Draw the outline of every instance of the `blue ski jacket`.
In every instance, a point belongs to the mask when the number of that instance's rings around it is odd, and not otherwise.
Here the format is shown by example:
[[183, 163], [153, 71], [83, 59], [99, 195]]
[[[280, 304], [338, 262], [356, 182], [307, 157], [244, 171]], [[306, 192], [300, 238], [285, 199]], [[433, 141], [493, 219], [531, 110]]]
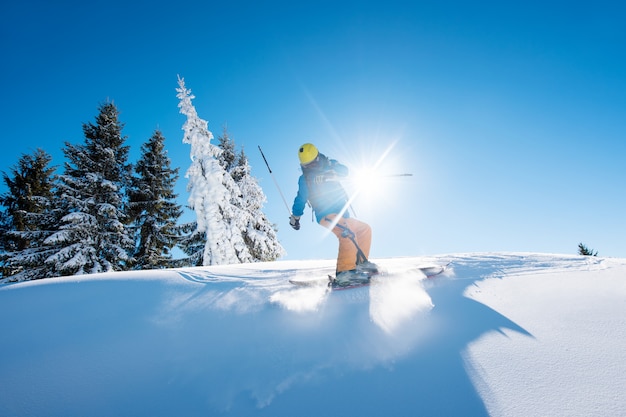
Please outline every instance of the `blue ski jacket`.
[[320, 153], [317, 160], [312, 163], [302, 167], [303, 172], [298, 181], [298, 192], [293, 204], [292, 213], [295, 216], [302, 216], [307, 202], [310, 204], [315, 215], [318, 223], [326, 216], [330, 214], [338, 214], [343, 211], [343, 217], [350, 217], [347, 209], [348, 199], [347, 194], [337, 179], [348, 175], [349, 169], [335, 160], [329, 159]]

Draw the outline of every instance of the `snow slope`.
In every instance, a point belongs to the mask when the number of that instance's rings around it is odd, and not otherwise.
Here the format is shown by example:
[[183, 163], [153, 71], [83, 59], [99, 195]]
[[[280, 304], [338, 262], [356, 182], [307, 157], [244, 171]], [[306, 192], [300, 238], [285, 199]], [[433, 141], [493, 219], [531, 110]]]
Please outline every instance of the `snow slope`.
[[[390, 272], [371, 287], [328, 293], [324, 287], [298, 288], [287, 283], [290, 278], [308, 279], [332, 272], [333, 261], [295, 261], [170, 270], [114, 273], [43, 280], [0, 287], [0, 307], [4, 315], [0, 325], [0, 416], [353, 416], [625, 416], [626, 408], [626, 259], [620, 259], [524, 253], [489, 253], [375, 260]], [[452, 262], [445, 275], [427, 280], [412, 267]]]

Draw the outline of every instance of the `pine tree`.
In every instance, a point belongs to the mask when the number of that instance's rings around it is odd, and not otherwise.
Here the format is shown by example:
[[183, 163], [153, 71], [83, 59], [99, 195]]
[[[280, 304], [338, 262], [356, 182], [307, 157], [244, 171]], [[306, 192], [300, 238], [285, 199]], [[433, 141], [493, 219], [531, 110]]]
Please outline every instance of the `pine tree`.
[[578, 252], [580, 255], [587, 256], [597, 256], [598, 252], [588, 248], [581, 242], [578, 246]]
[[233, 176], [237, 182], [242, 192], [243, 209], [249, 214], [245, 232], [244, 233], [244, 239], [255, 260], [260, 261], [273, 261], [284, 255], [285, 251], [278, 239], [276, 230], [276, 226], [271, 223], [263, 211], [263, 207], [267, 199], [262, 189], [255, 178], [251, 174], [251, 169], [244, 151], [242, 148], [237, 160], [237, 165], [233, 172]]
[[231, 207], [225, 220], [233, 232], [233, 244], [239, 263], [245, 263], [254, 262], [255, 259], [245, 241], [245, 235], [249, 221], [249, 215], [244, 208], [242, 192], [233, 175], [237, 162], [237, 158], [234, 141], [231, 138], [225, 126], [222, 135], [218, 137], [218, 147], [220, 151], [218, 158], [219, 163], [226, 173], [223, 183], [229, 194]]
[[65, 173], [60, 176], [59, 187], [64, 214], [59, 231], [48, 238], [45, 242], [59, 248], [55, 255], [47, 259], [61, 275], [84, 274], [126, 269], [134, 246], [127, 223], [127, 203], [126, 192], [130, 181], [132, 166], [127, 163], [129, 147], [124, 145], [125, 137], [121, 135], [123, 126], [119, 121], [117, 108], [112, 102], [100, 106], [95, 124], [89, 123], [82, 125], [86, 141], [81, 145], [73, 145], [66, 142], [63, 151], [68, 161], [65, 165]]
[[196, 221], [193, 221], [176, 226], [179, 237], [179, 248], [188, 256], [185, 258], [178, 259], [172, 264], [177, 267], [198, 266], [203, 266], [203, 255], [207, 240], [206, 237], [206, 232], [200, 231], [198, 230]]
[[231, 138], [226, 125], [225, 127], [224, 125], [222, 133], [218, 138], [218, 147], [220, 148], [221, 152], [219, 156], [219, 160], [220, 164], [226, 172], [231, 173], [236, 165], [236, 159], [237, 159], [235, 143], [233, 139]]
[[178, 77], [177, 96], [180, 100], [179, 105], [180, 112], [188, 118], [183, 126], [184, 133], [183, 142], [191, 145], [190, 155], [192, 163], [186, 173], [186, 178], [190, 179], [186, 190], [190, 193], [187, 205], [196, 212], [196, 220], [195, 229], [181, 247], [192, 258], [199, 259], [199, 254], [191, 253], [193, 245], [202, 234], [207, 238], [202, 255], [202, 265], [210, 265], [240, 263], [240, 254], [247, 250], [246, 246], [234, 220], [237, 215], [237, 209], [232, 203], [232, 196], [237, 186], [219, 162], [221, 152], [219, 148], [211, 143], [213, 135], [208, 129], [208, 123], [198, 116], [191, 100], [195, 98], [185, 86], [184, 79]]
[[10, 191], [0, 197], [0, 203], [5, 207], [3, 223], [2, 248], [3, 275], [6, 282], [13, 282], [44, 278], [54, 276], [54, 272], [46, 266], [45, 261], [47, 257], [51, 255], [53, 249], [44, 244], [45, 239], [55, 232], [60, 216], [59, 212], [54, 206], [54, 174], [55, 168], [49, 166], [51, 159], [50, 155], [38, 148], [32, 155], [23, 155], [16, 166], [12, 170], [12, 178], [4, 173], [4, 180]]
[[8, 214], [5, 207], [0, 208], [0, 279], [2, 279], [10, 273], [10, 269], [7, 269], [6, 257], [6, 253], [9, 248], [8, 234], [12, 229], [11, 223], [12, 219]]
[[175, 203], [176, 196], [174, 189], [179, 169], [172, 169], [164, 145], [165, 139], [161, 132], [156, 130], [150, 140], [142, 146], [142, 154], [135, 168], [138, 177], [133, 177], [129, 194], [129, 210], [135, 233], [136, 247], [134, 257], [134, 261], [136, 269], [153, 269], [166, 267], [172, 265], [172, 259], [171, 250], [177, 245], [179, 238], [176, 232], [176, 222], [182, 213], [181, 206]]
[[247, 250], [240, 252], [247, 257], [240, 257], [241, 262], [270, 261], [275, 260], [284, 254], [284, 250], [278, 241], [276, 231], [265, 215], [262, 210], [266, 198], [256, 179], [251, 174], [251, 168], [248, 163], [248, 159], [243, 149], [237, 154], [234, 140], [230, 136], [225, 127], [222, 134], [218, 139], [219, 145], [222, 150], [220, 157], [220, 162], [223, 167], [230, 175], [237, 186], [237, 193], [232, 194], [232, 202], [237, 208], [239, 213], [236, 219]]

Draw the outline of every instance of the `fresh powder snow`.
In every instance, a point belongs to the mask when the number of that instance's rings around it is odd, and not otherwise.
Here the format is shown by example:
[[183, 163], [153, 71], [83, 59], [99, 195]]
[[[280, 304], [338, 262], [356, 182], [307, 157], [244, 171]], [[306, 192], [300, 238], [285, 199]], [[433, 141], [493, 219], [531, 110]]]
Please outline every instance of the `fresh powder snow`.
[[[333, 272], [334, 260], [272, 262], [147, 271], [118, 272], [48, 279], [0, 286], [0, 304], [5, 315], [0, 325], [0, 416], [363, 416], [626, 416], [626, 313], [626, 259], [527, 253], [473, 253], [421, 257], [374, 259], [386, 272], [367, 287], [331, 292], [325, 286], [295, 287], [289, 279], [320, 279]], [[420, 266], [450, 264], [442, 275], [428, 279], [415, 269]]]

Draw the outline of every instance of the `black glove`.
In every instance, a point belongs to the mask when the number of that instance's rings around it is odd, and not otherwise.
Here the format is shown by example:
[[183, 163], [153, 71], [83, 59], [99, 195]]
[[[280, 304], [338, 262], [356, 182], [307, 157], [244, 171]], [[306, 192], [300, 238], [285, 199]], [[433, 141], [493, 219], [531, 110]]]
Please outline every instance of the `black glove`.
[[295, 230], [299, 230], [300, 228], [300, 216], [297, 216], [291, 215], [289, 221], [290, 226]]

